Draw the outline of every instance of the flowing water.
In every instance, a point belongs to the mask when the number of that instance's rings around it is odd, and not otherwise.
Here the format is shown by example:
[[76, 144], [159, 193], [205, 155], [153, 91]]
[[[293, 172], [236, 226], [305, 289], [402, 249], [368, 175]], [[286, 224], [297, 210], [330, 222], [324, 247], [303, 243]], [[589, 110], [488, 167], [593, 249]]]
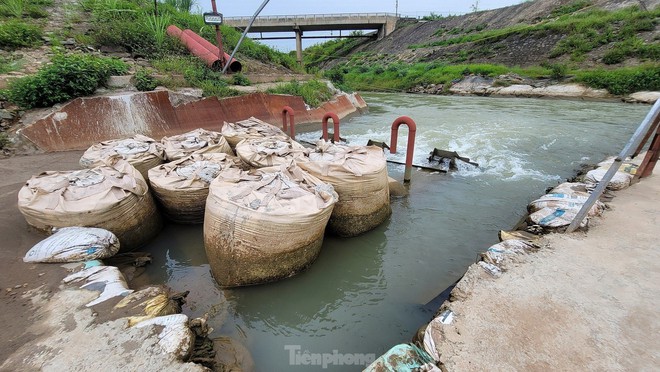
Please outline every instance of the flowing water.
[[[337, 364], [351, 362], [351, 354], [380, 355], [395, 344], [409, 341], [419, 326], [429, 321], [441, 302], [436, 296], [459, 279], [478, 254], [497, 242], [497, 230], [511, 228], [524, 215], [527, 203], [544, 193], [545, 188], [572, 176], [582, 163], [593, 163], [620, 152], [650, 107], [617, 103], [391, 94], [362, 94], [370, 107], [369, 113], [342, 122], [341, 135], [353, 144], [365, 144], [370, 139], [389, 142], [391, 122], [400, 115], [411, 116], [417, 124], [416, 164], [424, 164], [432, 148], [453, 150], [479, 163], [479, 168], [468, 167], [449, 174], [413, 170], [409, 197], [392, 200], [393, 216], [375, 231], [349, 239], [326, 236], [320, 257], [306, 272], [276, 283], [224, 291], [217, 288], [211, 276], [204, 251], [201, 226], [170, 226], [147, 248], [155, 257], [142, 280], [153, 283], [164, 282], [175, 290], [190, 290], [186, 313], [196, 317], [210, 311], [215, 336], [230, 336], [248, 348], [259, 371], [274, 371], [318, 369], [322, 366], [299, 365], [311, 354], [343, 354], [344, 358], [331, 361], [328, 370], [360, 370], [361, 366]], [[404, 161], [406, 128], [401, 126], [397, 160]], [[389, 165], [390, 176], [402, 179], [403, 166]], [[298, 139], [313, 141], [320, 137], [320, 131], [299, 134]]]

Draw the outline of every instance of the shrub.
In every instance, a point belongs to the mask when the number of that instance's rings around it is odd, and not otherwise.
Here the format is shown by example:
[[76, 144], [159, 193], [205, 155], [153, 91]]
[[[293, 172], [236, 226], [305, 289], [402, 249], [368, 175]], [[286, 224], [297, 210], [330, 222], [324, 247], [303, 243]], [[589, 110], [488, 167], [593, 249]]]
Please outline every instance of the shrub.
[[6, 133], [2, 132], [0, 132], [0, 150], [4, 149], [9, 146], [11, 142], [8, 137]]
[[281, 85], [275, 88], [268, 89], [266, 92], [278, 94], [288, 94], [302, 97], [307, 104], [312, 107], [317, 107], [332, 98], [333, 94], [330, 89], [325, 83], [316, 80], [312, 80], [301, 84], [295, 80], [287, 84]]
[[43, 67], [35, 74], [11, 82], [9, 89], [9, 100], [25, 108], [46, 107], [78, 97], [90, 95], [100, 86], [104, 85], [110, 75], [118, 75], [126, 73], [128, 66], [120, 60], [81, 54], [59, 54], [52, 59], [51, 63]]
[[245, 86], [249, 86], [251, 83], [249, 79], [243, 74], [239, 72], [233, 75], [231, 80], [233, 85]]
[[579, 72], [576, 77], [577, 81], [582, 82], [594, 88], [606, 89], [611, 93], [617, 95], [623, 95], [646, 90], [655, 91], [660, 90], [660, 65], [647, 65], [631, 68], [623, 68], [615, 70], [606, 70], [602, 69]]
[[39, 45], [41, 42], [42, 34], [42, 30], [38, 25], [29, 24], [19, 20], [10, 20], [0, 24], [0, 48], [14, 49], [22, 47], [29, 47]]
[[136, 73], [134, 77], [135, 81], [135, 87], [140, 91], [150, 91], [155, 89], [158, 85], [158, 80], [154, 78], [148, 70], [144, 69], [139, 69]]

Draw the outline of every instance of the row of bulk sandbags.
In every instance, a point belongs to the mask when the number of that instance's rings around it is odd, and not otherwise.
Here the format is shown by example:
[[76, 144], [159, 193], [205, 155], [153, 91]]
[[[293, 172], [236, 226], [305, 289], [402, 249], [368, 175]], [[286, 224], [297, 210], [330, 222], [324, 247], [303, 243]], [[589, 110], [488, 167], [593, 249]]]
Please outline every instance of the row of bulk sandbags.
[[[280, 174], [278, 184], [285, 187], [269, 198], [270, 207], [256, 211], [280, 218], [288, 213], [295, 217], [296, 210], [277, 208], [300, 196], [299, 188], [315, 176], [337, 188], [340, 200], [331, 218], [330, 229], [341, 236], [354, 236], [378, 226], [391, 214], [385, 157], [379, 148], [351, 147], [319, 142], [316, 149], [307, 157], [308, 151], [272, 125], [251, 118], [236, 125], [226, 124], [225, 129], [232, 141], [242, 138], [235, 146], [242, 162], [224, 152], [232, 152], [219, 138], [223, 137], [215, 132], [195, 131], [178, 136], [181, 146], [169, 145], [171, 158], [186, 155], [185, 151], [197, 151], [176, 161], [151, 167], [147, 173], [154, 193], [161, 203], [166, 216], [177, 222], [192, 223], [224, 218], [235, 221], [231, 224], [232, 234], [262, 240], [262, 253], [272, 252], [273, 257], [279, 255], [269, 242], [275, 230], [264, 228], [261, 232], [248, 223], [236, 223], [236, 215], [223, 216], [224, 209], [207, 209], [204, 218], [204, 207], [211, 182], [222, 173], [233, 174], [242, 170], [243, 163], [258, 167], [280, 164], [278, 170], [253, 171], [248, 178], [261, 176], [274, 172]], [[160, 228], [160, 221], [152, 201], [141, 177], [127, 172], [114, 178], [123, 178], [127, 184], [131, 178], [139, 190], [134, 192], [150, 202], [145, 210], [151, 211], [148, 224], [140, 223], [147, 216], [124, 209], [113, 215], [110, 203], [104, 213], [97, 213], [124, 226], [104, 225], [100, 222], [93, 225], [107, 228], [117, 234], [124, 249], [133, 249], [152, 237]], [[295, 272], [291, 267], [304, 268], [316, 257], [322, 241], [302, 234], [305, 244], [292, 243], [289, 235], [288, 246], [310, 252], [301, 256], [300, 262], [283, 263], [279, 270], [280, 274], [264, 273], [242, 280], [226, 279], [226, 286], [242, 285], [271, 280], [278, 276], [287, 276]], [[118, 141], [120, 151], [108, 151], [113, 162], [119, 163], [119, 155], [143, 169], [156, 163], [158, 146], [149, 138], [137, 136], [124, 142]], [[210, 261], [214, 261], [213, 256], [221, 257], [223, 249], [235, 256], [237, 263], [246, 258], [233, 254], [234, 246], [225, 240], [218, 245], [211, 239], [205, 239]], [[106, 197], [119, 195], [123, 189], [115, 190], [117, 182], [106, 187], [99, 186], [93, 180], [81, 182]], [[130, 240], [126, 236], [137, 236], [150, 225], [154, 228], [151, 234], [142, 232], [143, 241]], [[25, 212], [28, 223], [45, 228], [58, 225], [31, 220]], [[67, 226], [71, 226], [65, 211], [54, 218]], [[215, 231], [205, 227], [205, 236], [226, 235], [226, 231]], [[327, 219], [313, 231], [315, 237], [322, 236]], [[75, 189], [67, 194], [91, 196], [94, 192]], [[102, 166], [91, 170], [87, 174], [100, 173], [99, 168], [111, 173], [110, 167]], [[85, 171], [70, 172], [74, 178]], [[294, 180], [281, 174], [298, 175]], [[91, 210], [84, 213], [96, 216], [97, 211]], [[126, 213], [130, 224], [120, 218]], [[327, 204], [322, 210], [329, 216]], [[301, 165], [310, 175], [294, 165]], [[82, 225], [91, 225], [82, 221], [75, 221]], [[193, 138], [205, 136], [201, 141]], [[222, 150], [217, 153], [211, 147]], [[135, 144], [141, 139], [143, 144]]]

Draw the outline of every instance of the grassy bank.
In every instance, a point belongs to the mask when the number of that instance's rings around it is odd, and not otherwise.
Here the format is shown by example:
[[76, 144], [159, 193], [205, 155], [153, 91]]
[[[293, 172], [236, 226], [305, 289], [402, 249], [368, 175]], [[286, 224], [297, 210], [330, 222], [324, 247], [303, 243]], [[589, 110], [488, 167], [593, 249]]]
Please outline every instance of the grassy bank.
[[532, 79], [557, 79], [566, 82], [579, 82], [591, 87], [606, 89], [613, 94], [621, 95], [643, 90], [660, 90], [660, 64], [647, 64], [636, 67], [612, 69], [573, 70], [564, 65], [558, 64], [547, 64], [543, 66], [523, 68], [489, 64], [466, 64], [452, 65], [435, 62], [410, 64], [398, 63], [383, 64], [357, 59], [351, 62], [338, 66], [324, 72], [325, 77], [329, 78], [336, 84], [346, 90], [399, 91], [407, 91], [417, 86], [423, 86], [432, 84], [450, 86], [452, 82], [457, 81], [468, 75], [477, 75], [494, 78], [500, 75], [513, 74]]

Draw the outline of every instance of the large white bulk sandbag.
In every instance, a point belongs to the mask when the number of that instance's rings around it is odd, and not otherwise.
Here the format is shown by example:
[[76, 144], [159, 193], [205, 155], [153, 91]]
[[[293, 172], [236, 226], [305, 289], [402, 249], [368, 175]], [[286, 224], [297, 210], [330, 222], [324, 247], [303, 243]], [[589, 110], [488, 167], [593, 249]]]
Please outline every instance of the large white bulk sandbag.
[[210, 185], [204, 221], [204, 240], [206, 253], [215, 279], [221, 287], [231, 287], [263, 283], [289, 277], [303, 270], [315, 260], [319, 253], [323, 241], [324, 231], [337, 197], [331, 185], [324, 183], [293, 164], [276, 167], [255, 169], [248, 172], [232, 169], [221, 173]]
[[162, 138], [161, 142], [164, 146], [165, 156], [168, 161], [173, 161], [184, 158], [195, 153], [225, 153], [231, 155], [235, 154], [221, 133], [198, 128], [192, 131], [179, 135]]
[[85, 151], [80, 160], [80, 166], [87, 168], [92, 168], [97, 166], [106, 165], [110, 159], [118, 156], [127, 161], [137, 169], [146, 180], [148, 177], [148, 170], [162, 163], [163, 163], [165, 154], [163, 145], [151, 138], [141, 135], [136, 135], [130, 138], [106, 141], [93, 145]]
[[285, 137], [275, 137], [273, 138], [257, 138], [244, 140], [237, 144], [235, 151], [241, 160], [252, 167], [258, 168], [275, 166], [289, 163], [293, 160], [300, 162], [307, 161], [306, 154], [309, 152], [306, 148], [291, 138]]
[[[620, 172], [627, 173], [633, 175], [635, 175], [639, 167], [639, 165], [635, 163], [632, 159], [629, 158], [625, 161], [621, 162], [620, 166], [618, 170]], [[617, 157], [610, 157], [605, 160], [597, 164], [598, 168], [609, 169], [614, 162]]]
[[[630, 184], [633, 177], [631, 174], [619, 171], [617, 171], [609, 182], [607, 188], [611, 190], [619, 190], [627, 188]], [[608, 170], [607, 168], [598, 168], [588, 172], [584, 179], [586, 183], [596, 184], [600, 182], [606, 174]]]
[[286, 138], [289, 136], [278, 127], [263, 121], [254, 117], [233, 123], [224, 122], [221, 132], [232, 148], [235, 148], [239, 142], [246, 139], [263, 138], [275, 137]]
[[162, 221], [145, 181], [136, 169], [121, 159], [113, 167], [105, 166], [75, 171], [45, 172], [28, 180], [18, 193], [18, 207], [29, 225], [48, 233], [54, 227], [67, 227], [76, 226], [99, 227], [110, 231], [116, 235], [120, 242], [121, 251], [133, 250], [145, 244], [159, 232], [162, 226]]
[[[583, 196], [559, 193], [545, 194], [540, 198], [533, 201], [528, 205], [528, 210], [532, 213], [544, 208], [567, 209], [581, 209], [584, 204], [587, 200], [589, 196]], [[596, 201], [587, 214], [590, 216], [597, 216], [601, 215], [605, 207], [605, 205], [599, 201]]]
[[239, 158], [222, 153], [207, 153], [203, 154], [194, 154], [188, 157], [169, 163], [163, 164], [149, 170], [149, 180], [154, 194], [161, 204], [163, 212], [167, 218], [175, 222], [189, 224], [202, 223], [204, 219], [204, 211], [209, 185], [214, 178], [224, 169], [241, 165]]
[[143, 321], [135, 325], [136, 328], [142, 328], [150, 326], [158, 326], [163, 327], [158, 336], [158, 343], [164, 352], [173, 355], [177, 358], [184, 361], [188, 359], [192, 353], [195, 340], [195, 336], [188, 326], [188, 317], [184, 314], [174, 314], [172, 315], [160, 316]]
[[73, 262], [87, 261], [106, 258], [113, 256], [119, 251], [120, 245], [116, 236], [111, 232], [105, 229], [85, 227], [67, 227], [58, 229], [56, 233], [34, 245], [26, 254], [22, 261], [27, 262], [40, 262], [44, 263]]
[[355, 236], [375, 228], [387, 219], [391, 214], [389, 187], [386, 160], [381, 148], [374, 146], [350, 146], [334, 144], [321, 140], [314, 151], [309, 154], [309, 162], [298, 162], [299, 166], [321, 180], [332, 185], [339, 196], [339, 200], [334, 208], [328, 227], [333, 232], [340, 236], [347, 237]]

